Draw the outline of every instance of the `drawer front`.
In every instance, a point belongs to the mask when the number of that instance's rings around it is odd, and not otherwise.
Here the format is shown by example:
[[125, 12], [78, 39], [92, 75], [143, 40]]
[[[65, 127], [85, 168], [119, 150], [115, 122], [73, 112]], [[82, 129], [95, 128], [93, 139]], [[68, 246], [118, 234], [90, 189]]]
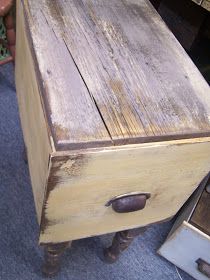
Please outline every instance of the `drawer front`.
[[210, 279], [205, 275], [210, 275], [210, 237], [190, 224], [184, 221], [178, 229], [168, 238], [159, 251], [160, 254], [174, 264], [198, 280], [205, 280]]
[[[210, 145], [209, 138], [202, 139], [184, 140], [145, 144], [133, 145], [109, 149], [72, 153], [71, 155], [61, 156], [56, 155], [51, 158], [51, 168], [42, 216], [42, 220], [40, 238], [40, 243], [53, 242], [58, 242], [82, 238], [146, 225], [169, 218], [175, 214], [195, 189], [203, 177], [208, 173], [210, 165]], [[112, 206], [111, 200], [116, 197], [127, 194], [140, 194], [148, 194], [145, 207], [133, 212], [127, 213], [119, 213]]]

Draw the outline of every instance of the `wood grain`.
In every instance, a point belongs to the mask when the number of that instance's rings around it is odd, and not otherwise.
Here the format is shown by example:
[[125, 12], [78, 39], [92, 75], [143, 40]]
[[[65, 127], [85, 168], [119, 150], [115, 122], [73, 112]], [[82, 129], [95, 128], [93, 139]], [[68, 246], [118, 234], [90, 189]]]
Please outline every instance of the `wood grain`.
[[40, 89], [38, 84], [31, 53], [26, 34], [26, 29], [23, 15], [23, 11], [20, 0], [17, 3], [17, 20], [16, 29], [17, 35], [16, 52], [17, 56], [15, 66], [16, 66], [15, 75], [17, 94], [20, 116], [24, 139], [27, 150], [28, 160], [31, 180], [32, 184], [35, 203], [38, 220], [40, 222], [44, 198], [45, 192], [45, 188], [48, 176], [48, 167], [50, 154], [53, 150], [53, 145], [51, 145], [50, 136], [42, 105], [42, 101], [40, 97]]
[[133, 143], [171, 139], [197, 137], [203, 135], [210, 136], [210, 92], [209, 87], [193, 63], [159, 16], [148, 0], [125, 0], [108, 2], [100, 0], [71, 0], [67, 1], [61, 0], [52, 1], [46, 0], [41, 1], [23, 0], [29, 25], [30, 36], [33, 42], [33, 49], [38, 62], [42, 84], [44, 89], [42, 93], [48, 110], [48, 119], [57, 149], [64, 149], [104, 145]]
[[29, 11], [27, 1], [24, 1], [26, 19], [29, 29], [28, 36], [28, 40], [32, 40], [32, 48], [34, 51], [34, 60], [37, 60], [37, 67], [40, 75], [39, 82], [42, 88], [41, 93], [45, 103], [45, 108], [47, 111], [49, 124], [51, 128], [54, 139], [55, 146], [59, 145], [68, 140], [72, 148], [76, 145], [88, 147], [89, 141], [96, 146], [111, 145], [111, 139], [99, 114], [94, 101], [90, 95], [82, 77], [80, 75], [72, 57], [62, 37], [55, 33], [51, 25], [50, 19], [44, 13], [45, 3], [42, 1], [33, 2]]
[[[166, 219], [174, 215], [196, 188], [204, 177], [209, 172], [210, 160], [210, 138], [194, 139], [145, 144], [123, 146], [110, 148], [75, 151], [71, 153], [61, 152], [57, 152], [51, 156], [51, 170], [49, 178], [42, 219], [40, 239], [40, 243], [54, 242], [58, 242], [76, 239], [143, 226]], [[143, 210], [131, 213], [120, 214], [113, 211], [111, 207], [105, 206], [109, 200], [116, 196], [138, 192], [142, 193], [146, 192], [151, 193], [151, 198], [147, 200], [146, 206]]]

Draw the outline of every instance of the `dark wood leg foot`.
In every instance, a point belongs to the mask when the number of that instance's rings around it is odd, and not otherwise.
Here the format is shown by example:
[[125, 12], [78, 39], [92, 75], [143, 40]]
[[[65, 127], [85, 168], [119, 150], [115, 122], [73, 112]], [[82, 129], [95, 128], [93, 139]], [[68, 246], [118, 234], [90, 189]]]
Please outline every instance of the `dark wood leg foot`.
[[144, 227], [145, 228], [140, 228], [129, 230], [118, 232], [115, 235], [113, 239], [112, 245], [104, 250], [104, 258], [105, 262], [110, 263], [110, 264], [116, 262], [118, 259], [121, 253], [128, 248], [134, 239], [136, 237], [141, 234], [145, 232], [146, 228]]
[[60, 269], [60, 260], [65, 250], [69, 247], [70, 247], [71, 242], [63, 242], [65, 243], [51, 244], [45, 245], [44, 251], [45, 255], [45, 259], [44, 264], [42, 267], [42, 271], [44, 276], [50, 277], [56, 275]]

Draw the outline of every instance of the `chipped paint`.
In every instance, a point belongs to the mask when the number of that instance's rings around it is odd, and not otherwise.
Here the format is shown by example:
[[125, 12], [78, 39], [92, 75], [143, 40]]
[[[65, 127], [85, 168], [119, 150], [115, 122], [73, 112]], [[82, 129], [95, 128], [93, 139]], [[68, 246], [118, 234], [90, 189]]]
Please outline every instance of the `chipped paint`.
[[69, 159], [69, 160], [61, 165], [60, 169], [65, 171], [67, 174], [71, 175], [72, 173], [72, 168], [73, 166], [76, 162], [76, 160], [73, 160]]

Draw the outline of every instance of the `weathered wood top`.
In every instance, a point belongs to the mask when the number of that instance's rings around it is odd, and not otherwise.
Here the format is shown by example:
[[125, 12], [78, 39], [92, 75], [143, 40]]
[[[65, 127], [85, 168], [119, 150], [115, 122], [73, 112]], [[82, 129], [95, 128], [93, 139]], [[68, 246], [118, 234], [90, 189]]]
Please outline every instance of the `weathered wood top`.
[[32, 48], [40, 84], [49, 124], [57, 149], [65, 149], [82, 147], [92, 147], [104, 145], [122, 144], [204, 136], [210, 136], [210, 91], [208, 85], [183, 49], [161, 19], [148, 0], [114, 0], [110, 1], [98, 0], [22, 0], [28, 24], [28, 33]]

